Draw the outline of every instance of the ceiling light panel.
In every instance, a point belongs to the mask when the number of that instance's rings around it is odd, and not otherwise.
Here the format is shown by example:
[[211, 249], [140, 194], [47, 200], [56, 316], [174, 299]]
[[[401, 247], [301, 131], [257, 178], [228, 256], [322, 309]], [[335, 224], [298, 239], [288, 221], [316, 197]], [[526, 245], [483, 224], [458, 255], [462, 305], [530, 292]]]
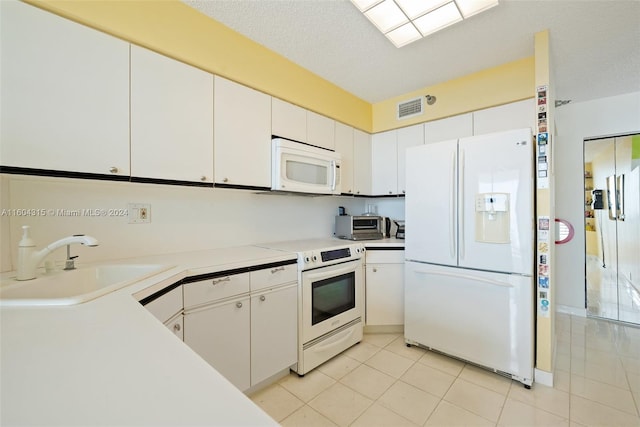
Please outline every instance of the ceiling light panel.
[[393, 0], [386, 0], [371, 8], [364, 13], [384, 34], [391, 30], [409, 21], [407, 17]]
[[400, 47], [440, 30], [469, 17], [498, 5], [498, 0], [350, 0], [396, 47]]
[[443, 5], [452, 0], [396, 0], [396, 2], [407, 15], [410, 19], [414, 19], [426, 13]]
[[397, 47], [401, 47], [412, 42], [422, 38], [421, 34], [415, 27], [411, 22], [410, 22], [394, 30], [393, 30], [386, 34], [387, 38]]
[[427, 14], [422, 16], [414, 21], [416, 26], [423, 36], [426, 36], [462, 20], [462, 16], [459, 11], [455, 3], [451, 2]]
[[498, 5], [498, 0], [455, 0], [464, 18], [467, 18], [476, 14], [482, 12], [491, 8]]
[[360, 11], [364, 12], [365, 11], [374, 5], [381, 2], [383, 0], [352, 0], [353, 3], [358, 7]]

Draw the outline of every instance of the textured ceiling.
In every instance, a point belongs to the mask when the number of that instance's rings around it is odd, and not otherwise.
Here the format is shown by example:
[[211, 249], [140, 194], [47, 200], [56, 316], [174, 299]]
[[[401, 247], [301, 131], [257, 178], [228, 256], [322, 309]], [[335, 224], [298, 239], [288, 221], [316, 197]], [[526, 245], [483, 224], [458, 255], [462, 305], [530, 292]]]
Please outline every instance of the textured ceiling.
[[274, 51], [364, 100], [374, 103], [488, 68], [533, 55], [534, 33], [549, 29], [557, 99], [570, 99], [576, 102], [640, 90], [640, 0], [551, 0], [547, 1], [501, 0], [499, 6], [402, 48], [398, 49], [389, 41], [347, 0], [182, 0], [187, 4], [264, 46]]

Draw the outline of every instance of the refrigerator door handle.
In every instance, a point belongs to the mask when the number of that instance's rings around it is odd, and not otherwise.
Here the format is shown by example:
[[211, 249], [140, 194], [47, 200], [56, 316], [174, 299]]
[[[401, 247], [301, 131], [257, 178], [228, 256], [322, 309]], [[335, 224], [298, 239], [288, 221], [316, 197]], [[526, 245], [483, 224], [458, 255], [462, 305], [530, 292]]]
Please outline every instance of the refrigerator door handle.
[[456, 196], [455, 188], [456, 180], [456, 170], [457, 152], [453, 150], [452, 157], [451, 177], [450, 188], [450, 221], [449, 225], [450, 243], [450, 252], [451, 258], [455, 258], [456, 254], [455, 228], [456, 220], [455, 200]]
[[414, 272], [417, 274], [426, 274], [440, 276], [459, 278], [488, 284], [501, 287], [510, 288], [515, 288], [512, 284], [505, 282], [489, 279], [471, 275], [467, 275], [456, 273], [445, 272], [430, 270], [415, 270]]
[[464, 149], [460, 149], [460, 155], [459, 168], [460, 168], [458, 192], [459, 220], [458, 226], [459, 228], [459, 234], [458, 238], [459, 242], [459, 258], [462, 260], [465, 256], [465, 232], [464, 228], [465, 224], [464, 199], [465, 166], [465, 154]]

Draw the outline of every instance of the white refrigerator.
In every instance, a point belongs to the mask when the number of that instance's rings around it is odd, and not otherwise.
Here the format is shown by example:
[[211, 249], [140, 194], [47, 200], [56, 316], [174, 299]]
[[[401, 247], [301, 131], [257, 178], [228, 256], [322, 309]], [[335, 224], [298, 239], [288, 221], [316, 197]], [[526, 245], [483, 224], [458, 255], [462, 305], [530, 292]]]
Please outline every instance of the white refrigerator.
[[528, 388], [532, 384], [534, 364], [534, 260], [535, 226], [533, 199], [534, 184], [533, 169], [533, 146], [531, 130], [527, 128], [434, 143], [408, 148], [406, 152], [405, 253], [405, 339], [407, 343], [430, 348], [490, 369], [521, 382]]

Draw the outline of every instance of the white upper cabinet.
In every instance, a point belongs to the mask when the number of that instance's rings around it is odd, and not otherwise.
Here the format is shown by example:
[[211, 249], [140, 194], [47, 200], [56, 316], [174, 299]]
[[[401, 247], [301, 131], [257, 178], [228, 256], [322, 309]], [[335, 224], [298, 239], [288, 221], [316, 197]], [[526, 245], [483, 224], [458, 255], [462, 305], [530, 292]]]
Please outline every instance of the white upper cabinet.
[[132, 44], [131, 49], [131, 176], [137, 177], [211, 183], [213, 182], [213, 75], [191, 66]]
[[233, 185], [271, 188], [271, 112], [272, 104], [271, 97], [265, 94], [223, 78], [215, 76], [214, 106], [214, 117], [215, 183]]
[[272, 134], [281, 137], [331, 150], [335, 150], [335, 122], [334, 120], [284, 101], [277, 98], [272, 98]]
[[473, 117], [472, 113], [468, 113], [429, 122], [424, 124], [424, 133], [425, 143], [430, 143], [473, 136]]
[[421, 124], [398, 129], [397, 133], [397, 184], [398, 194], [406, 194], [406, 189], [405, 184], [406, 180], [405, 176], [406, 166], [406, 149], [413, 146], [424, 144], [424, 126]]
[[396, 195], [405, 193], [405, 151], [407, 147], [424, 144], [424, 126], [421, 124], [403, 128], [379, 133], [372, 136], [372, 195]]
[[393, 130], [374, 134], [372, 137], [372, 195], [392, 195], [397, 194], [398, 189], [397, 174], [397, 130]]
[[307, 111], [307, 138], [306, 143], [331, 150], [335, 150], [335, 122], [334, 120], [310, 111]]
[[527, 128], [535, 129], [536, 125], [535, 119], [537, 114], [535, 107], [535, 100], [533, 98], [473, 112], [473, 135], [479, 135], [521, 128]]
[[1, 75], [0, 158], [3, 166], [8, 166], [99, 174], [129, 175], [129, 43], [17, 1], [0, 1], [0, 44], [2, 71]]
[[353, 151], [354, 176], [353, 186], [354, 194], [359, 195], [371, 195], [372, 165], [372, 158], [371, 135], [354, 128]]
[[276, 98], [272, 98], [272, 135], [290, 139], [301, 142], [306, 142], [307, 136], [307, 129], [306, 110], [302, 108]]
[[354, 175], [355, 171], [354, 164], [354, 129], [351, 127], [338, 122], [335, 122], [335, 151], [341, 155], [341, 192], [347, 194], [354, 194]]

